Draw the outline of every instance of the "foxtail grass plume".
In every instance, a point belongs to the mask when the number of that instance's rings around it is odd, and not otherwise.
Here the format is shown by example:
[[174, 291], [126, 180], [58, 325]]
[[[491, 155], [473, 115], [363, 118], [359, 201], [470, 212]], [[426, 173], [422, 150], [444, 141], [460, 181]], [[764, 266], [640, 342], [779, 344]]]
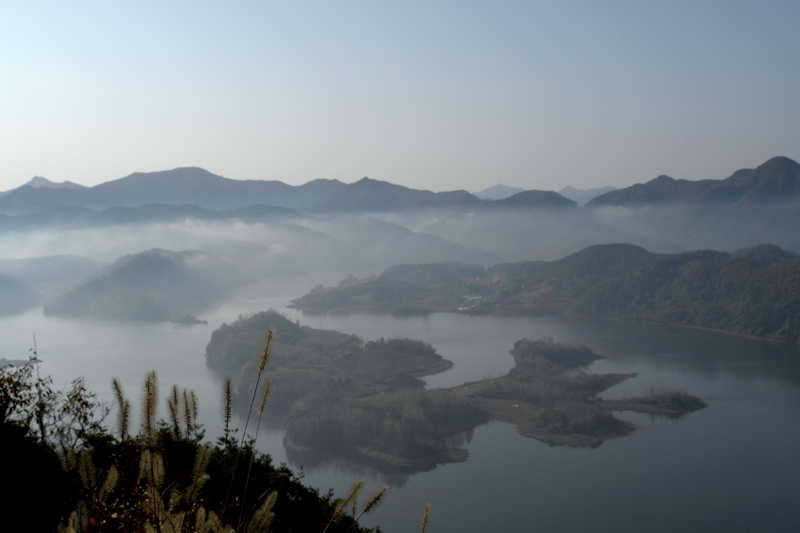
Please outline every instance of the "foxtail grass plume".
[[329, 522], [326, 526], [322, 533], [326, 532], [334, 521], [339, 518], [343, 511], [357, 495], [365, 483], [363, 479], [354, 482], [347, 497], [338, 504]]
[[227, 378], [224, 383], [221, 401], [221, 407], [225, 432], [227, 437], [230, 422], [232, 417], [233, 399], [233, 388], [231, 379]]
[[170, 428], [174, 438], [177, 440], [181, 438], [181, 429], [180, 424], [181, 418], [179, 414], [180, 410], [179, 405], [179, 399], [180, 399], [178, 387], [177, 385], [173, 384], [167, 402], [171, 427]]
[[99, 495], [99, 499], [104, 502], [113, 491], [115, 489], [119, 479], [119, 474], [116, 465], [112, 465], [109, 469], [106, 478], [103, 485], [100, 490]]
[[78, 470], [81, 481], [85, 489], [90, 491], [97, 488], [96, 468], [88, 452], [84, 452], [79, 455], [78, 462]]
[[383, 488], [370, 498], [364, 508], [361, 514], [366, 514], [372, 511], [379, 505], [388, 489], [388, 486], [384, 486]]
[[246, 529], [246, 533], [258, 533], [263, 531], [267, 531], [275, 515], [272, 511], [273, 508], [277, 499], [277, 491], [271, 491], [265, 501], [263, 505], [256, 510], [249, 522]]
[[194, 434], [196, 426], [197, 412], [197, 398], [195, 393], [191, 390], [183, 389], [184, 424], [185, 423], [187, 438]]
[[125, 440], [127, 439], [130, 422], [130, 402], [125, 398], [121, 383], [118, 378], [114, 377], [112, 380], [112, 389], [118, 404], [117, 422], [120, 439]]
[[356, 525], [363, 515], [367, 514], [373, 510], [379, 505], [388, 489], [388, 486], [385, 486], [370, 498], [367, 502], [360, 514], [356, 518], [354, 515], [354, 520], [348, 529], [346, 533], [349, 533]]
[[144, 435], [150, 445], [154, 442], [156, 430], [156, 415], [158, 392], [158, 381], [156, 371], [150, 371], [147, 375], [143, 384], [143, 412], [142, 427]]
[[259, 408], [259, 415], [263, 414], [266, 405], [270, 390], [271, 386], [271, 380], [266, 383], [266, 384], [262, 392], [261, 400]]
[[355, 519], [356, 515], [358, 499], [361, 490], [364, 484], [363, 480], [359, 482], [354, 483], [351, 501], [350, 503], [351, 507], [351, 516]]
[[269, 328], [267, 334], [265, 341], [264, 347], [262, 351], [261, 356], [259, 360], [258, 370], [258, 374], [261, 375], [264, 371], [267, 365], [270, 353], [271, 344], [274, 334], [273, 328]]
[[430, 509], [430, 504], [426, 503], [424, 507], [421, 523], [421, 533], [425, 533], [428, 522]]

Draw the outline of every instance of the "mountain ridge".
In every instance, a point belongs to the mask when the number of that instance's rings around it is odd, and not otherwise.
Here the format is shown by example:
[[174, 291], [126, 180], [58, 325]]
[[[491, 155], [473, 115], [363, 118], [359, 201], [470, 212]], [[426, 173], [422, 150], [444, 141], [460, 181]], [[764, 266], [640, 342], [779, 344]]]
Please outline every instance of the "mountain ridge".
[[739, 169], [727, 178], [720, 180], [707, 179], [698, 181], [678, 180], [665, 175], [661, 175], [643, 184], [638, 183], [626, 188], [608, 192], [593, 199], [587, 203], [587, 207], [592, 208], [610, 206], [628, 207], [669, 203], [707, 203], [712, 202], [731, 203], [765, 201], [780, 199], [796, 202], [800, 201], [800, 164], [784, 156], [778, 156], [770, 159], [754, 169]]
[[[115, 207], [135, 208], [149, 204], [194, 205], [206, 209], [228, 211], [252, 205], [269, 205], [291, 209], [310, 214], [386, 212], [442, 208], [451, 209], [468, 209], [490, 205], [496, 200], [482, 200], [465, 190], [436, 192], [412, 188], [366, 177], [354, 183], [347, 184], [338, 180], [318, 179], [296, 186], [273, 180], [236, 180], [220, 176], [198, 167], [182, 167], [170, 170], [145, 173], [138, 172], [90, 187], [73, 188], [37, 187], [27, 184], [6, 193], [0, 199], [0, 214], [28, 214], [65, 206], [71, 206], [99, 210]], [[547, 194], [558, 195], [548, 190]]]

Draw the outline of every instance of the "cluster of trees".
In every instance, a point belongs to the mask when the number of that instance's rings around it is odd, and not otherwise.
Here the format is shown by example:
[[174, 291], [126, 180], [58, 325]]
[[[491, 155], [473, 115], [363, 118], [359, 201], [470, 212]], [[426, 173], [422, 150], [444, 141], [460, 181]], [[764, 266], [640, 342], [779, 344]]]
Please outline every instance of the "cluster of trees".
[[210, 341], [206, 349], [206, 360], [211, 368], [224, 375], [238, 375], [245, 365], [254, 364], [252, 354], [263, 347], [264, 332], [270, 329], [274, 331], [273, 355], [270, 362], [273, 367], [304, 368], [312, 368], [343, 354], [360, 348], [364, 341], [357, 336], [332, 331], [318, 330], [293, 322], [275, 310], [267, 310], [248, 316], [240, 316], [234, 323], [222, 325], [212, 333]]
[[515, 343], [512, 353], [518, 361], [523, 361], [522, 367], [528, 362], [535, 360], [536, 356], [540, 356], [559, 366], [570, 369], [585, 366], [602, 357], [583, 345], [555, 343], [551, 337], [544, 337], [538, 340], [522, 339]]
[[441, 358], [432, 345], [416, 339], [398, 338], [385, 339], [383, 337], [374, 341], [369, 341], [363, 346], [367, 350], [391, 350], [396, 352], [429, 357]]

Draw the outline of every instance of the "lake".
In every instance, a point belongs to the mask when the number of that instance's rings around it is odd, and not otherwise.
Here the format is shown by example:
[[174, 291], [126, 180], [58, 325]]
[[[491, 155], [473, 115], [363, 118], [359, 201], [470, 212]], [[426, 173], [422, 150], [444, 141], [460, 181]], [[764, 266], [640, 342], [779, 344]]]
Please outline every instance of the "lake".
[[387, 315], [307, 315], [284, 307], [314, 283], [265, 286], [206, 315], [209, 325], [136, 325], [43, 317], [40, 307], [20, 316], [0, 317], [0, 358], [25, 359], [35, 338], [44, 373], [50, 374], [58, 387], [83, 374], [90, 388], [111, 401], [110, 377], [120, 377], [128, 397], [136, 403], [144, 374], [152, 368], [158, 370], [163, 397], [172, 383], [194, 389], [200, 398], [200, 416], [211, 440], [219, 434], [219, 379], [204, 366], [204, 350], [213, 330], [240, 315], [275, 308], [304, 325], [356, 334], [368, 340], [384, 337], [408, 336], [429, 342], [455, 365], [447, 372], [426, 378], [427, 387], [447, 387], [505, 373], [514, 363], [508, 351], [517, 339], [551, 336], [557, 342], [583, 343], [606, 358], [591, 364], [588, 372], [636, 372], [638, 376], [604, 392], [606, 398], [644, 394], [652, 388], [677, 388], [706, 399], [709, 407], [675, 420], [628, 413], [617, 414], [640, 427], [633, 435], [606, 442], [595, 450], [554, 447], [520, 436], [512, 425], [492, 421], [464, 437], [470, 456], [466, 462], [443, 465], [425, 472], [411, 472], [369, 464], [349, 458], [287, 454], [282, 445], [283, 432], [272, 427], [259, 435], [259, 448], [296, 470], [303, 469], [305, 483], [343, 495], [354, 479], [365, 478], [367, 495], [388, 483], [390, 490], [383, 504], [361, 523], [381, 526], [386, 531], [417, 531], [424, 502], [432, 503], [428, 532], [471, 532], [494, 530], [550, 532], [651, 531], [800, 531], [800, 350], [796, 347], [694, 329], [561, 317], [509, 317], [436, 314], [427, 317], [397, 318]]

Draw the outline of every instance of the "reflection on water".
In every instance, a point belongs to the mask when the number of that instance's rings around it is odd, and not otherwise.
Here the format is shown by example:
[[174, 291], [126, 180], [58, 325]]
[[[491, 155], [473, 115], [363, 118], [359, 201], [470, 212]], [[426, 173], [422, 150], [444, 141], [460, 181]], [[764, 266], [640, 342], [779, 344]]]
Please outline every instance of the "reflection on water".
[[[269, 427], [259, 435], [259, 447], [273, 456], [273, 460], [303, 471], [305, 483], [342, 494], [356, 477], [367, 479], [366, 494], [388, 483], [392, 488], [385, 502], [364, 522], [391, 531], [416, 531], [423, 503], [433, 504], [429, 531], [533, 530], [542, 531], [799, 531], [800, 519], [796, 504], [800, 485], [800, 359], [798, 347], [692, 329], [561, 317], [502, 317], [443, 314], [397, 319], [388, 315], [307, 315], [286, 309], [288, 317], [309, 326], [357, 334], [366, 339], [401, 336], [423, 339], [456, 364], [447, 372], [426, 378], [428, 388], [445, 387], [506, 373], [514, 363], [508, 352], [518, 338], [551, 336], [557, 342], [583, 343], [606, 357], [590, 365], [589, 372], [636, 372], [638, 376], [604, 392], [607, 397], [634, 396], [655, 388], [678, 388], [705, 398], [708, 408], [673, 421], [625, 412], [619, 416], [640, 426], [632, 436], [608, 441], [595, 450], [554, 447], [519, 436], [512, 425], [494, 422], [478, 427], [463, 444], [471, 454], [467, 462], [442, 465], [428, 471], [412, 472], [370, 463], [361, 458], [287, 453], [282, 445], [283, 431]], [[194, 389], [200, 397], [200, 416], [211, 440], [221, 433], [217, 409], [220, 380], [206, 369], [203, 354], [212, 330], [240, 315], [283, 306], [300, 292], [290, 286], [266, 288], [262, 296], [255, 292], [206, 316], [208, 326], [130, 325], [43, 317], [38, 309], [17, 317], [0, 317], [0, 358], [24, 359], [32, 346], [35, 333], [44, 368], [60, 386], [82, 374], [90, 387], [111, 401], [110, 378], [119, 376], [131, 400], [138, 398], [141, 381], [148, 369], [158, 370], [164, 392], [172, 382]]]

